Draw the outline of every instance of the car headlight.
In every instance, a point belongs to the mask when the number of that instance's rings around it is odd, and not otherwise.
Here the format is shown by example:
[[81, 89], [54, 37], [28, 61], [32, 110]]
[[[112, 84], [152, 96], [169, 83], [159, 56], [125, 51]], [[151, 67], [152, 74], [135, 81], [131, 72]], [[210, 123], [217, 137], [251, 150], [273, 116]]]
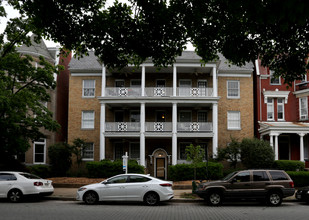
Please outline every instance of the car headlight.
[[86, 187], [82, 187], [77, 190], [79, 191], [83, 191], [87, 189]]

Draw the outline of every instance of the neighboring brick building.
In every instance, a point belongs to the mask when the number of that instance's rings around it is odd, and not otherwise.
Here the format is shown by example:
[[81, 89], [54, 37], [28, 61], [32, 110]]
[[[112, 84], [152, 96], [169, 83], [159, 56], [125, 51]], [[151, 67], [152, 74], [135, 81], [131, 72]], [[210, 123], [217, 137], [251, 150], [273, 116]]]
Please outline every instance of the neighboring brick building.
[[178, 57], [175, 64], [166, 68], [156, 69], [150, 61], [143, 63], [139, 68], [127, 67], [120, 71], [106, 69], [92, 53], [80, 59], [72, 59], [69, 68], [70, 72], [69, 95], [68, 142], [72, 143], [74, 139], [79, 138], [85, 139], [89, 144], [83, 153], [83, 161], [89, 161], [107, 159], [121, 159], [124, 154], [128, 152], [130, 159], [135, 159], [146, 168], [148, 173], [156, 177], [167, 178], [167, 166], [171, 164], [186, 163], [185, 147], [191, 144], [200, 145], [206, 149], [209, 155], [216, 155], [218, 147], [226, 147], [233, 137], [240, 139], [246, 137], [250, 138], [254, 137], [253, 80], [253, 65], [248, 65], [241, 68], [228, 64], [221, 55], [220, 60], [202, 65], [198, 56], [193, 52], [185, 51], [182, 56]]
[[[270, 141], [270, 144], [274, 147], [275, 157], [276, 160], [294, 160], [307, 161], [309, 156], [308, 149], [308, 135], [309, 131], [308, 114], [308, 99], [309, 93], [307, 75], [304, 78], [304, 80], [294, 81], [291, 86], [285, 84], [283, 78], [275, 78], [269, 69], [261, 66], [260, 62], [257, 61], [256, 90], [256, 115], [257, 129], [255, 130], [256, 136]], [[306, 163], [307, 168], [309, 164]]]
[[[50, 102], [46, 103], [47, 108], [53, 113], [53, 119], [56, 120], [60, 124], [61, 128], [58, 133], [44, 130], [41, 131], [46, 135], [46, 138], [35, 141], [31, 143], [31, 148], [25, 153], [25, 157], [21, 158], [27, 165], [36, 164], [48, 164], [49, 159], [48, 156], [48, 147], [58, 142], [63, 142], [67, 141], [67, 129], [68, 95], [68, 83], [69, 75], [68, 71], [62, 71], [58, 76], [55, 72], [54, 77], [57, 82], [57, 88], [49, 92], [51, 98]], [[70, 56], [63, 60], [59, 59], [58, 55], [59, 51], [59, 48], [47, 48], [43, 40], [39, 44], [34, 41], [34, 35], [32, 35], [31, 38], [32, 45], [28, 47], [29, 46], [24, 45], [18, 48], [17, 49], [20, 54], [25, 54], [32, 56], [34, 60], [33, 65], [37, 66], [39, 61], [39, 57], [42, 56], [50, 63], [54, 65], [62, 64], [67, 68], [67, 65], [70, 60]]]

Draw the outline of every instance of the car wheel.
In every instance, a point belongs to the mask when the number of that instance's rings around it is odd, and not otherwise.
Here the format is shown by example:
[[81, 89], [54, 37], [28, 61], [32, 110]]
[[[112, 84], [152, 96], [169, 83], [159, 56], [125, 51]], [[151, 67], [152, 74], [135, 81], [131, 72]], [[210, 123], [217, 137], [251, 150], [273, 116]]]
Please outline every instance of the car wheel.
[[89, 191], [85, 193], [83, 197], [83, 199], [85, 203], [90, 205], [94, 204], [98, 202], [98, 196], [96, 192], [92, 191]]
[[212, 206], [217, 206], [222, 204], [222, 202], [223, 198], [222, 193], [221, 193], [217, 191], [214, 191], [210, 192], [207, 198], [207, 203]]
[[272, 206], [277, 206], [281, 205], [282, 201], [282, 194], [280, 192], [272, 191], [274, 192], [270, 192], [267, 197], [267, 203]]
[[22, 200], [23, 196], [22, 192], [20, 190], [16, 189], [12, 189], [8, 194], [8, 198], [10, 202], [15, 202], [13, 203], [20, 202]]
[[151, 192], [147, 193], [144, 197], [144, 203], [147, 205], [151, 206], [156, 205], [158, 204], [160, 200], [158, 194], [154, 192]]

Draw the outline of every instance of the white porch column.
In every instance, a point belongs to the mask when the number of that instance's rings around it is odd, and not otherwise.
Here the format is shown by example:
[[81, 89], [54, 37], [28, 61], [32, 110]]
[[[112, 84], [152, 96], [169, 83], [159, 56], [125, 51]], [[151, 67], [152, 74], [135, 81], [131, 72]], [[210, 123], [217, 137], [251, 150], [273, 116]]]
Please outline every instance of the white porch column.
[[100, 160], [106, 159], [105, 158], [105, 104], [103, 103], [101, 103], [100, 116]]
[[212, 107], [213, 129], [213, 138], [212, 149], [213, 157], [215, 157], [217, 156], [218, 148], [218, 104], [216, 103], [214, 103]]
[[270, 136], [270, 145], [273, 149], [275, 152], [273, 141], [273, 134], [268, 135]]
[[102, 81], [101, 92], [101, 96], [103, 97], [105, 96], [106, 82], [106, 68], [103, 64], [102, 67], [102, 76], [101, 83]]
[[216, 97], [218, 96], [218, 92], [217, 81], [217, 74], [216, 67], [213, 67], [212, 71], [213, 77], [213, 96]]
[[298, 134], [300, 137], [300, 161], [304, 161], [302, 162], [306, 161], [304, 159], [304, 143], [303, 138], [305, 134], [304, 133], [300, 133]]
[[177, 96], [177, 70], [176, 66], [173, 66], [173, 96]]
[[279, 134], [276, 134], [274, 135], [275, 139], [275, 160], [278, 160], [279, 159], [278, 154], [278, 138]]
[[145, 96], [145, 66], [142, 66], [142, 70], [141, 81], [141, 96]]
[[141, 165], [145, 167], [145, 103], [141, 103], [140, 110], [140, 121], [141, 125], [140, 136], [140, 165]]
[[172, 117], [172, 165], [176, 165], [177, 163], [177, 103], [173, 103], [173, 107], [172, 112], [173, 110]]

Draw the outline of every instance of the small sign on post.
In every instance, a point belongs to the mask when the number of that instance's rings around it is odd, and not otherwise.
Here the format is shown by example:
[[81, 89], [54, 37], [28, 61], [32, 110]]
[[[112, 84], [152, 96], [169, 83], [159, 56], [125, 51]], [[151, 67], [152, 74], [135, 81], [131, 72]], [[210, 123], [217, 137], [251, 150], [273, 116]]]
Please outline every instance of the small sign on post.
[[123, 157], [122, 155], [123, 161], [123, 172], [124, 170], [126, 175], [128, 172], [128, 155], [127, 151]]

